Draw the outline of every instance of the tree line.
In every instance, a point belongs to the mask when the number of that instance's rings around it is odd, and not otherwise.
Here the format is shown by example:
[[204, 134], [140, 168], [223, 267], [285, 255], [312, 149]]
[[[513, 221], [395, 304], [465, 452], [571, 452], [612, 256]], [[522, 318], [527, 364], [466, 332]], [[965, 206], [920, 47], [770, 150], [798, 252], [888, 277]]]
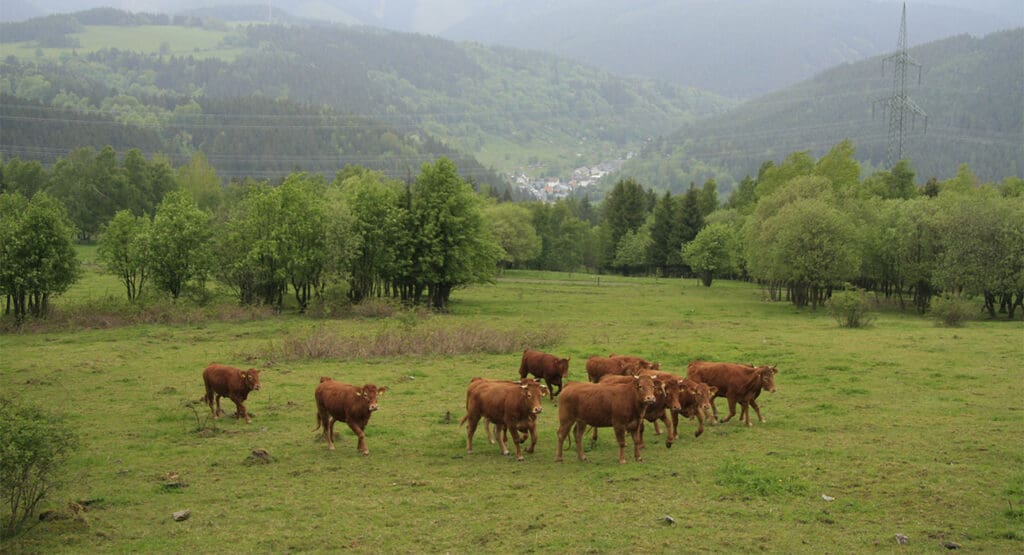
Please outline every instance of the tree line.
[[445, 309], [454, 288], [491, 279], [504, 267], [699, 278], [706, 286], [723, 277], [761, 282], [768, 298], [814, 308], [828, 301], [834, 289], [857, 287], [924, 313], [937, 293], [977, 297], [990, 317], [1003, 313], [1013, 319], [1024, 298], [1024, 180], [1014, 176], [999, 183], [981, 183], [964, 163], [955, 178], [918, 184], [908, 160], [862, 178], [852, 143], [844, 140], [819, 159], [798, 151], [778, 163], [765, 161], [756, 178], [746, 177], [722, 204], [713, 179], [679, 194], [657, 193], [628, 178], [618, 181], [600, 205], [583, 196], [551, 204], [500, 202], [474, 190], [448, 158], [424, 165], [417, 177], [401, 181], [359, 166], [345, 167], [329, 181], [321, 175], [294, 172], [281, 181], [234, 180], [226, 185], [200, 154], [176, 170], [160, 156], [148, 160], [131, 150], [120, 160], [111, 148], [61, 159], [49, 171], [37, 162], [12, 159], [0, 165], [0, 186], [4, 200], [4, 287], [10, 313], [43, 313], [48, 297], [67, 288], [76, 275], [72, 254], [57, 257], [67, 266], [53, 282], [27, 284], [24, 277], [34, 273], [18, 266], [47, 258], [17, 250], [21, 245], [61, 243], [25, 239], [41, 229], [28, 215], [38, 213], [62, 221], [47, 228], [49, 235], [98, 241], [102, 264], [122, 281], [128, 299], [134, 302], [147, 284], [175, 299], [214, 280], [231, 288], [240, 303], [282, 306], [288, 294], [303, 311], [314, 302], [355, 302], [384, 297]]

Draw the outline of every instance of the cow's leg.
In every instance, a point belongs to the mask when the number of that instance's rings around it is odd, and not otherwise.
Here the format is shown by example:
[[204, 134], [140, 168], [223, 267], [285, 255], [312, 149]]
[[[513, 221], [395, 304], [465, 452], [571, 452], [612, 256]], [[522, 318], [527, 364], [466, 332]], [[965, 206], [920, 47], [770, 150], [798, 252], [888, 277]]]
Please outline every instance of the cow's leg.
[[[509, 455], [510, 453], [507, 444], [508, 426], [502, 423], [501, 428], [501, 433], [496, 434], [499, 447], [503, 455]], [[515, 437], [515, 432], [513, 429], [513, 437]]]
[[[625, 442], [625, 426], [614, 426], [613, 428], [619, 448], [619, 460], [620, 464], [625, 464], [626, 462], [624, 454]], [[639, 453], [637, 446], [637, 440], [636, 431], [632, 432], [634, 443], [634, 449], [637, 456]]]
[[335, 450], [334, 443], [334, 433], [333, 429], [336, 421], [334, 418], [329, 416], [327, 424], [325, 427], [325, 432], [327, 440], [328, 445], [328, 449], [332, 451]]
[[249, 415], [242, 399], [232, 395], [231, 399], [236, 406], [236, 410], [235, 417], [237, 418], [244, 417], [247, 424], [251, 423], [251, 419]]
[[531, 454], [534, 453], [535, 447], [537, 443], [536, 420], [533, 420], [530, 424], [529, 428], [529, 432], [531, 440], [531, 444], [526, 450], [526, 452]]
[[492, 428], [490, 420], [485, 420], [485, 430], [487, 434], [488, 442], [492, 444], [496, 443], [495, 434], [498, 433], [503, 433], [503, 431], [498, 424], [494, 424], [494, 433], [492, 433]]
[[520, 436], [517, 423], [506, 420], [505, 426], [510, 432], [516, 448], [516, 460], [520, 461], [524, 460], [522, 453], [521, 443], [523, 442], [524, 438]]
[[[716, 405], [715, 400], [716, 397], [712, 397], [709, 403], [711, 407], [712, 413], [712, 417], [711, 421], [714, 425], [719, 423]], [[704, 416], [707, 417], [706, 411]], [[697, 409], [700, 410], [707, 410], [705, 409]]]
[[[642, 421], [640, 421], [634, 436], [634, 454], [636, 462], [643, 462], [643, 458], [641, 454], [641, 451], [645, 445], [643, 439], [644, 425]], [[622, 452], [622, 447], [620, 447], [620, 455]], [[624, 459], [619, 462], [625, 462]], [[623, 442], [623, 448], [624, 446], [624, 440]]]
[[749, 414], [749, 401], [745, 400], [740, 400], [741, 407], [740, 420], [745, 421], [746, 426], [751, 427], [752, 425], [750, 421]]
[[364, 456], [369, 455], [369, 451], [366, 444], [365, 438], [365, 434], [362, 427], [356, 422], [348, 422], [347, 424], [356, 435], [358, 439], [357, 448]]
[[593, 429], [591, 440], [591, 449], [593, 449], [596, 445], [598, 437], [598, 428], [595, 426]]
[[583, 452], [583, 447], [582, 440], [585, 433], [586, 424], [582, 422], [577, 422], [574, 429], [574, 436], [577, 446], [578, 460], [583, 461], [587, 460], [586, 456]]
[[[671, 422], [667, 415], [663, 414], [660, 420], [665, 424], [666, 432], [666, 447], [669, 448], [671, 447], [676, 437], [674, 429], [671, 425]], [[657, 425], [657, 420], [654, 424]]]
[[736, 413], [736, 408], [737, 398], [730, 396], [727, 397], [729, 408], [729, 415], [723, 420], [720, 421], [723, 423], [728, 422]]
[[467, 424], [467, 448], [466, 446], [467, 453], [473, 453], [472, 444], [473, 436], [477, 427], [479, 420], [479, 416], [468, 417]]
[[658, 420], [656, 420], [652, 423], [654, 423], [654, 434], [657, 435], [661, 435], [662, 432], [660, 428]]
[[557, 432], [556, 462], [561, 462], [563, 459], [563, 447], [564, 441], [568, 435], [570, 427], [572, 426], [572, 421], [560, 422]]
[[216, 408], [214, 415], [215, 418], [219, 418], [222, 413], [223, 415], [223, 411], [221, 410], [220, 403], [221, 396], [220, 394], [216, 394], [215, 396]]
[[762, 415], [758, 405], [755, 399], [751, 399], [750, 404], [755, 410], [758, 417], [759, 422], [764, 423], [766, 422]]
[[703, 433], [704, 429], [704, 424], [705, 414], [703, 410], [699, 408], [695, 411], [698, 422], [698, 428], [694, 435], [698, 437]]

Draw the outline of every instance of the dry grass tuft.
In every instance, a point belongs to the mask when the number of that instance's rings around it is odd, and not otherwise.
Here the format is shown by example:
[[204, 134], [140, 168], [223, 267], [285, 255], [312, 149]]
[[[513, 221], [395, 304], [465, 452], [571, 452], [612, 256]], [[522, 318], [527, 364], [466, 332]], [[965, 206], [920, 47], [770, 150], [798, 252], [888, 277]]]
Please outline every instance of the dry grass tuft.
[[306, 333], [295, 333], [284, 338], [280, 344], [270, 348], [270, 352], [258, 355], [243, 355], [244, 358], [262, 358], [274, 360], [365, 358], [410, 355], [453, 355], [477, 353], [494, 354], [517, 352], [529, 347], [538, 348], [556, 343], [562, 339], [562, 332], [554, 327], [537, 330], [502, 330], [470, 325], [462, 325], [453, 327], [386, 327], [376, 334], [368, 337], [345, 337], [320, 325]]

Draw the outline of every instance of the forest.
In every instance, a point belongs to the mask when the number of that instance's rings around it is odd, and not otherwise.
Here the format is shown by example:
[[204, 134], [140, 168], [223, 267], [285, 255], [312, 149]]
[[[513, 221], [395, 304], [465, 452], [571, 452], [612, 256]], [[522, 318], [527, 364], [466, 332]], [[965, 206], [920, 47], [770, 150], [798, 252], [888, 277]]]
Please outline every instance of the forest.
[[767, 298], [813, 309], [825, 305], [837, 290], [865, 291], [902, 309], [926, 313], [936, 296], [970, 299], [990, 317], [1015, 318], [1024, 298], [1024, 181], [1018, 177], [984, 183], [963, 163], [955, 178], [918, 185], [913, 167], [906, 161], [862, 179], [853, 143], [844, 141], [816, 160], [806, 152], [793, 152], [781, 163], [764, 162], [756, 179], [747, 179], [722, 203], [713, 179], [682, 194], [659, 193], [631, 179], [619, 180], [600, 205], [573, 198], [552, 204], [503, 202], [474, 190], [448, 158], [424, 165], [414, 180], [404, 182], [356, 165], [339, 170], [330, 182], [318, 174], [292, 173], [280, 182], [243, 180], [224, 189], [215, 169], [200, 155], [176, 169], [163, 157], [146, 158], [135, 148], [120, 159], [113, 148], [78, 150], [48, 171], [37, 161], [8, 160], [0, 169], [2, 241], [0, 286], [7, 298], [6, 312], [19, 320], [30, 314], [44, 316], [50, 299], [68, 288], [78, 272], [72, 249], [74, 241], [97, 241], [105, 267], [122, 281], [129, 302], [135, 303], [148, 279], [159, 296], [204, 298], [208, 279], [232, 289], [238, 303], [283, 307], [290, 292], [300, 313], [314, 304], [327, 311], [369, 299], [388, 298], [444, 310], [454, 289], [494, 279], [501, 267], [699, 278], [706, 287], [723, 278], [751, 280], [763, 285]]
[[[329, 173], [329, 165], [360, 164], [405, 178], [423, 162], [442, 155], [457, 160], [460, 170], [477, 180], [497, 186], [495, 171], [537, 166], [531, 173], [557, 175], [588, 160], [612, 159], [640, 146], [649, 135], [669, 132], [685, 121], [735, 105], [717, 95], [648, 80], [627, 79], [541, 53], [445, 41], [431, 37], [333, 25], [262, 25], [201, 27], [106, 9], [3, 25], [2, 40], [24, 54], [3, 59], [0, 93], [18, 98], [4, 102], [2, 151], [10, 155], [49, 156], [43, 160], [52, 164], [55, 153], [83, 146], [143, 149], [147, 155], [158, 152], [149, 145], [105, 142], [65, 142], [61, 138], [69, 122], [102, 135], [111, 120], [160, 138], [161, 151], [179, 162], [200, 148], [225, 175], [237, 174], [244, 165], [253, 177], [281, 176], [291, 168]], [[176, 29], [182, 34], [204, 31], [204, 40], [217, 40], [206, 49], [189, 50], [171, 39], [154, 45], [146, 37], [158, 30]], [[125, 35], [120, 46], [76, 49], [75, 44], [115, 30]]]

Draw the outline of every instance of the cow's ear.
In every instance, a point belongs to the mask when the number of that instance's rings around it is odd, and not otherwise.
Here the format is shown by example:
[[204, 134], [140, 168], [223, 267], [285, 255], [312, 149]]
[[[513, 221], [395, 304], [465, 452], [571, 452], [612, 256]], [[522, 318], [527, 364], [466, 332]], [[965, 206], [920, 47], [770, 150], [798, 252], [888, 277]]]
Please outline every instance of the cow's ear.
[[382, 394], [387, 391], [388, 391], [388, 387], [385, 386], [385, 387], [378, 388], [377, 392], [378, 394]]
[[364, 397], [363, 391], [362, 390], [358, 390], [360, 391], [357, 391], [356, 396], [361, 398]]
[[528, 386], [524, 383], [521, 383], [520, 386], [521, 389], [526, 390]]
[[718, 388], [714, 386], [710, 386], [712, 387], [709, 387], [709, 393], [712, 395], [716, 394], [718, 392]]

